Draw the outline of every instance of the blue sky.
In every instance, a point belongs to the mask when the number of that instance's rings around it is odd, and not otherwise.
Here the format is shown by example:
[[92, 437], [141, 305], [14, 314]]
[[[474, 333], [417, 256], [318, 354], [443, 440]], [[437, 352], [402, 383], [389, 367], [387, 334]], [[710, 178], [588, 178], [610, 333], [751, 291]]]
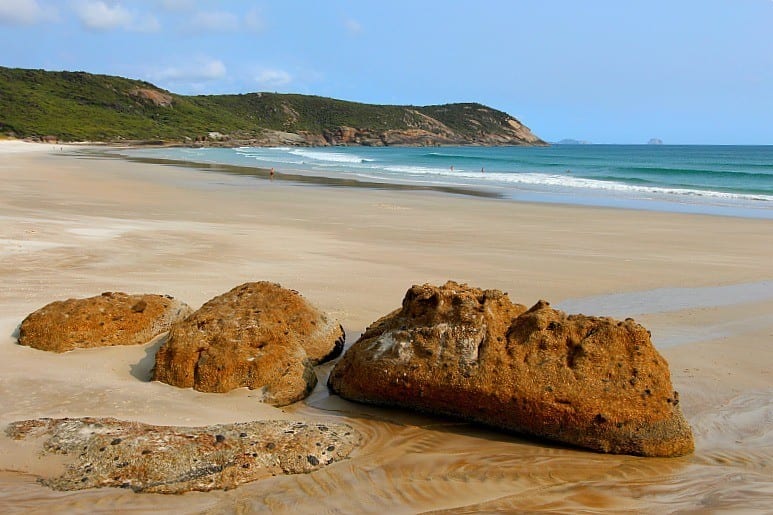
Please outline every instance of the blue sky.
[[667, 143], [744, 144], [773, 144], [773, 0], [572, 1], [568, 0], [386, 1], [300, 0], [254, 1], [140, 0], [0, 0], [0, 66], [76, 70], [141, 78], [178, 93], [299, 92], [373, 103], [424, 104], [477, 101], [513, 114], [544, 139], [578, 138], [598, 143], [643, 143], [655, 136]]

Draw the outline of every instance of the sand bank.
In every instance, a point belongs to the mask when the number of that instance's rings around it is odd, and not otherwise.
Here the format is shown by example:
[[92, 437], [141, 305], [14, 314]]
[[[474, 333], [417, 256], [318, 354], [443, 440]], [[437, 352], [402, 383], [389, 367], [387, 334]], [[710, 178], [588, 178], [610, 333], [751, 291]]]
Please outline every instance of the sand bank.
[[[773, 277], [773, 221], [530, 204], [425, 192], [311, 186], [174, 167], [74, 156], [52, 148], [30, 151], [2, 141], [0, 157], [0, 424], [36, 417], [108, 416], [157, 424], [199, 425], [275, 418], [325, 420], [351, 423], [365, 436], [365, 445], [348, 460], [309, 475], [274, 478], [227, 491], [168, 496], [104, 489], [75, 493], [54, 492], [34, 482], [43, 463], [0, 435], [0, 510], [4, 512], [127, 510], [138, 512], [262, 511], [416, 512], [443, 509], [668, 511], [674, 509], [767, 509], [773, 502], [773, 442], [771, 368], [773, 361], [773, 298], [765, 292]], [[601, 455], [523, 439], [452, 421], [360, 406], [329, 396], [324, 385], [330, 366], [319, 368], [320, 384], [307, 401], [280, 409], [256, 403], [254, 393], [205, 394], [147, 382], [156, 346], [99, 349], [55, 355], [15, 345], [14, 331], [26, 314], [55, 299], [93, 295], [109, 290], [171, 294], [194, 307], [244, 281], [271, 280], [296, 290], [343, 322], [350, 345], [370, 322], [398, 306], [406, 289], [413, 283], [441, 283], [448, 279], [507, 291], [514, 301], [531, 304], [542, 298], [591, 314], [607, 306], [631, 306], [634, 317], [653, 331], [653, 341], [667, 359], [687, 417], [695, 431], [697, 451], [692, 457], [668, 460]]]

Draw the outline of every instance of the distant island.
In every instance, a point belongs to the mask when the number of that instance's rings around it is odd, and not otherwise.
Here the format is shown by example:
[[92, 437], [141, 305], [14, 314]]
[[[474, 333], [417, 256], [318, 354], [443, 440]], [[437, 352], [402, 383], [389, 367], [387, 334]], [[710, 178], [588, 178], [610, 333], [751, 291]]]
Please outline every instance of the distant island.
[[290, 145], [295, 146], [357, 145], [378, 146], [398, 145], [413, 146], [461, 145], [547, 145], [517, 119], [504, 112], [476, 103], [462, 103], [422, 106], [372, 105], [310, 95], [266, 93], [185, 96], [172, 93], [147, 82], [120, 77], [68, 71], [58, 72], [0, 67], [0, 135], [44, 141], [86, 141], [129, 144], [177, 144], [219, 146], [255, 145], [260, 146]]
[[662, 145], [663, 143], [663, 141], [661, 139], [657, 138], [652, 138], [648, 140], [648, 145]]

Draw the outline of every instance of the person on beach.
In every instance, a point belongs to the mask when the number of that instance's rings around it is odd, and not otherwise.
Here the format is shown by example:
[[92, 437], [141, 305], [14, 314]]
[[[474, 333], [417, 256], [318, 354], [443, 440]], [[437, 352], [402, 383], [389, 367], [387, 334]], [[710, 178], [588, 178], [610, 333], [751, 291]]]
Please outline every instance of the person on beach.
[[274, 179], [275, 171], [273, 167], [270, 170], [270, 179], [272, 180]]

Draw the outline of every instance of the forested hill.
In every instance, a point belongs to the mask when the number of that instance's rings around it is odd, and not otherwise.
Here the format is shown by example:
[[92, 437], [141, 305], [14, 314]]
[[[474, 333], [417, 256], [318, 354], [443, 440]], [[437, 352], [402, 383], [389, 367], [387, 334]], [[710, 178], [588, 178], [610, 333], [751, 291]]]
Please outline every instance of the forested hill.
[[339, 145], [541, 145], [546, 144], [516, 119], [505, 113], [477, 103], [463, 103], [427, 106], [372, 105], [307, 95], [267, 93], [185, 96], [172, 93], [147, 82], [119, 77], [67, 71], [58, 72], [0, 67], [0, 133], [12, 137], [67, 141], [195, 143], [213, 145]]

